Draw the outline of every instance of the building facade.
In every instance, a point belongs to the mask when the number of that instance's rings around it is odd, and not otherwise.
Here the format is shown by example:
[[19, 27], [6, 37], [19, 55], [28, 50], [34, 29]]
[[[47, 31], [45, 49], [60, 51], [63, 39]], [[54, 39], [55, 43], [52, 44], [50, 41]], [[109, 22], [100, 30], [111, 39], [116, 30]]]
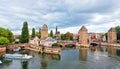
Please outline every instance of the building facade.
[[79, 35], [79, 43], [82, 44], [88, 44], [88, 31], [86, 27], [84, 26], [82, 26], [78, 33]]
[[48, 28], [46, 24], [44, 24], [41, 29], [40, 31], [41, 33], [41, 39], [43, 39], [43, 40], [47, 38], [48, 36]]
[[60, 31], [58, 31], [58, 27], [56, 25], [55, 35], [57, 39], [61, 39], [60, 35]]
[[108, 32], [108, 43], [116, 43], [117, 41], [117, 33], [115, 29], [116, 28], [110, 28], [110, 30]]

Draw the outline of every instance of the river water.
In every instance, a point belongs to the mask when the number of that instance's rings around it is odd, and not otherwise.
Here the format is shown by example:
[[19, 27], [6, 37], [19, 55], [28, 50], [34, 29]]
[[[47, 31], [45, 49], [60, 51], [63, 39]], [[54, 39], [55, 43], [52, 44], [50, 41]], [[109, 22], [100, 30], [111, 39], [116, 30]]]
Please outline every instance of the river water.
[[70, 49], [62, 50], [61, 55], [56, 55], [44, 54], [40, 54], [33, 52], [30, 51], [29, 54], [33, 55], [33, 58], [27, 61], [21, 60], [13, 60], [7, 63], [2, 63], [4, 64], [0, 66], [0, 69], [120, 69], [120, 50], [118, 50], [113, 48], [99, 47], [95, 47], [97, 48], [85, 49]]

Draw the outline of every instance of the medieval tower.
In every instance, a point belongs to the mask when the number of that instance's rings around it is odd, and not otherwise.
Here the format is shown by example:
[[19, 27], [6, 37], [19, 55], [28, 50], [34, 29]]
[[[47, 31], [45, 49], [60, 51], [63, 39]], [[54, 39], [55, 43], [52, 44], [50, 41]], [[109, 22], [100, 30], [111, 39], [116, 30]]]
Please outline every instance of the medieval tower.
[[48, 28], [46, 24], [44, 24], [41, 29], [40, 31], [41, 33], [41, 39], [46, 39], [48, 36]]
[[88, 44], [88, 31], [85, 26], [82, 26], [78, 33], [79, 35], [79, 43], [82, 44]]
[[116, 43], [117, 41], [117, 34], [115, 28], [110, 28], [110, 30], [108, 32], [108, 43]]

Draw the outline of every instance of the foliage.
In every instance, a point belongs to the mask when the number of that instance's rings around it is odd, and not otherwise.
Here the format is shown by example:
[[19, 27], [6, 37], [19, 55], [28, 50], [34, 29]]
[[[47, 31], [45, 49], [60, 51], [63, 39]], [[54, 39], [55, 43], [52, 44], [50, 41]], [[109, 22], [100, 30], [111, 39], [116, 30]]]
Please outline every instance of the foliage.
[[51, 29], [50, 33], [50, 37], [53, 37], [53, 31]]
[[120, 26], [116, 26], [118, 27], [115, 27], [117, 34], [117, 40], [120, 40]]
[[32, 28], [32, 38], [36, 37], [35, 36], [35, 28]]
[[104, 36], [105, 34], [106, 40], [108, 39], [108, 35], [107, 34], [109, 33], [105, 33]]
[[66, 40], [66, 38], [65, 34], [61, 34], [61, 40]]
[[66, 35], [66, 40], [70, 40], [70, 32], [68, 32], [64, 35]]
[[0, 37], [0, 45], [9, 44], [10, 43], [9, 39], [8, 39], [5, 37]]
[[10, 42], [11, 44], [13, 42], [14, 38], [13, 34], [10, 30], [0, 27], [0, 37], [4, 37], [8, 39]]
[[11, 44], [14, 40], [14, 37], [12, 32], [11, 31], [7, 29], [8, 33], [7, 39], [8, 38], [10, 42]]
[[36, 32], [35, 34], [39, 39], [41, 36], [42, 35], [38, 32]]
[[20, 42], [23, 43], [28, 43], [29, 41], [29, 33], [28, 26], [27, 22], [24, 22], [21, 34], [20, 38]]
[[61, 47], [60, 43], [58, 42], [57, 42], [53, 44], [52, 47]]
[[41, 38], [41, 29], [39, 29], [39, 32], [36, 32], [35, 35], [40, 38]]
[[71, 32], [70, 36], [70, 40], [73, 40], [73, 34]]

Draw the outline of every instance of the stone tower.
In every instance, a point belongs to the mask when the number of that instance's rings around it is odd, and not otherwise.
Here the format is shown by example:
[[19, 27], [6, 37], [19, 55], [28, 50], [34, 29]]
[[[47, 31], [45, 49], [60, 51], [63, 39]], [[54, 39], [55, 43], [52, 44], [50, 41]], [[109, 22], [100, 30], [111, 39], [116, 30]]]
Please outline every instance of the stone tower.
[[108, 32], [108, 43], [116, 43], [117, 41], [117, 34], [115, 28], [110, 28], [110, 30]]
[[44, 24], [41, 29], [40, 31], [41, 33], [41, 39], [46, 39], [48, 36], [48, 28], [46, 24]]
[[82, 26], [78, 33], [79, 35], [79, 43], [82, 44], [88, 44], [88, 31], [85, 26]]

